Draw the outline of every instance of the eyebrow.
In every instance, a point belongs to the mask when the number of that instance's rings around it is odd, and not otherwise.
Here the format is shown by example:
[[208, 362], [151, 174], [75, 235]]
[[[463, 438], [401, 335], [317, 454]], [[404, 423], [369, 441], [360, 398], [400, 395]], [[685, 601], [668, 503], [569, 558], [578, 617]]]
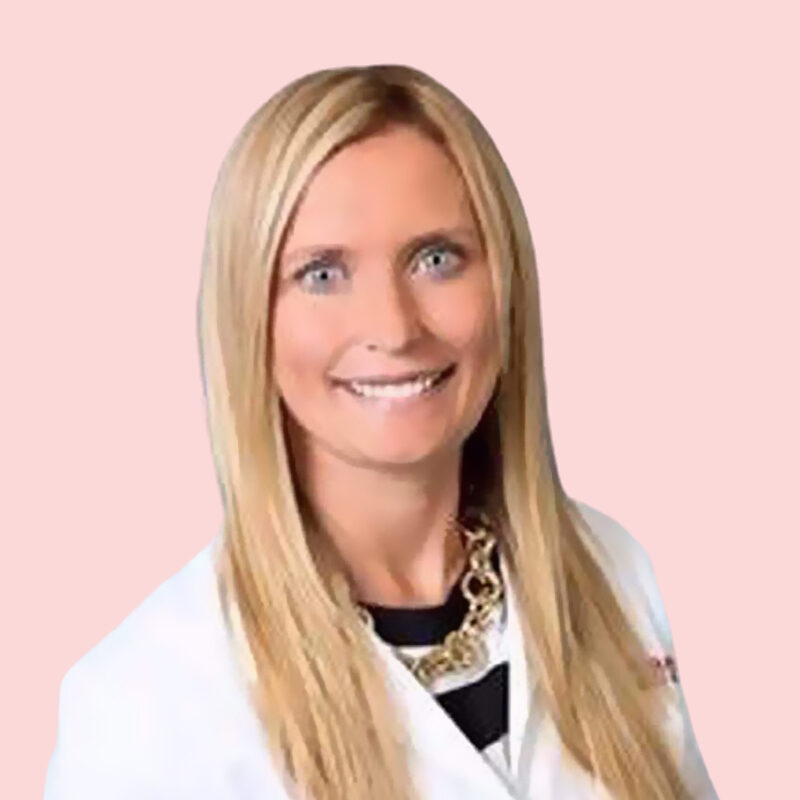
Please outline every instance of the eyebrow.
[[[423, 247], [448, 241], [452, 238], [464, 237], [475, 240], [480, 238], [473, 227], [461, 226], [450, 228], [439, 228], [415, 236], [399, 247], [396, 255], [402, 260], [406, 259], [410, 254]], [[281, 260], [285, 265], [301, 258], [313, 258], [325, 260], [333, 260], [338, 259], [350, 252], [348, 248], [338, 245], [316, 245], [295, 248], [284, 256]]]

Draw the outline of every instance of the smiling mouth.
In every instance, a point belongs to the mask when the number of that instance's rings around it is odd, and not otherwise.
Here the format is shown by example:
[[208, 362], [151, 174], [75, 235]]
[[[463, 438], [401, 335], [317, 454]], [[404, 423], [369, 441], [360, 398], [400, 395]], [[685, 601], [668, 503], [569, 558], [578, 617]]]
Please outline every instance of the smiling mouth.
[[336, 385], [354, 384], [376, 386], [402, 385], [408, 383], [421, 379], [432, 377], [438, 377], [448, 370], [454, 369], [456, 365], [455, 362], [440, 370], [421, 370], [417, 372], [409, 373], [399, 377], [375, 378], [371, 377], [347, 379], [337, 378], [331, 378], [332, 382]]
[[354, 396], [367, 399], [400, 401], [430, 394], [446, 383], [456, 370], [456, 364], [454, 363], [437, 372], [430, 372], [418, 373], [416, 378], [407, 379], [401, 382], [384, 382], [350, 381], [334, 380], [335, 385]]

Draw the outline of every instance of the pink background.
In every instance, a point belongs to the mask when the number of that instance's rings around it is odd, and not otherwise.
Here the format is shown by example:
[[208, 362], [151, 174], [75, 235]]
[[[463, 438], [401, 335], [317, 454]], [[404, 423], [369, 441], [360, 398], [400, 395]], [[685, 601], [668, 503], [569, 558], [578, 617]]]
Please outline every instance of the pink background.
[[212, 185], [223, 155], [246, 118], [277, 89], [303, 73], [326, 66], [395, 62], [417, 65], [458, 93], [486, 125], [504, 156], [529, 214], [540, 270], [549, 404], [560, 470], [568, 492], [617, 518], [650, 551], [673, 630], [681, 677], [702, 752], [721, 799], [787, 796], [795, 784], [797, 688], [796, 611], [798, 398], [798, 103], [797, 5], [789, 2], [498, 4], [468, 8], [463, 3], [350, 4], [164, 3], [31, 3], [3, 24], [3, 217], [2, 364], [3, 549], [2, 624], [5, 636], [0, 724], [2, 798], [39, 798], [56, 734], [58, 685], [67, 669], [215, 535], [222, 509], [206, 431], [195, 327], [203, 233]]

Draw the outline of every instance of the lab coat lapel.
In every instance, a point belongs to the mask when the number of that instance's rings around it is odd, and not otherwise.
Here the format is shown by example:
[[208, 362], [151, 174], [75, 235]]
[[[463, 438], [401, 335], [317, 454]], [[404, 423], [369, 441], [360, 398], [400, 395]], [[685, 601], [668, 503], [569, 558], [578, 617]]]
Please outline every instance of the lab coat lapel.
[[537, 682], [528, 673], [523, 634], [520, 619], [520, 610], [517, 597], [513, 587], [507, 562], [501, 552], [500, 561], [501, 574], [506, 597], [506, 634], [508, 643], [509, 663], [509, 741], [510, 769], [515, 778], [520, 781], [520, 771], [526, 772], [527, 765], [522, 763], [523, 754], [530, 756], [533, 750], [531, 736], [535, 733], [536, 723], [536, 708], [533, 703], [533, 694]]
[[[461, 800], [510, 800], [519, 796], [494, 769], [431, 695], [399, 660], [390, 647], [373, 632], [372, 637], [386, 667], [387, 674], [398, 694], [400, 704], [406, 713], [412, 748], [426, 797], [457, 797]], [[509, 649], [509, 740], [512, 775], [516, 775], [520, 761], [526, 725], [531, 707], [531, 683], [527, 674], [523, 639], [519, 624], [519, 612], [505, 561], [501, 556], [501, 569], [506, 595], [506, 620]]]
[[551, 798], [561, 800], [612, 800], [598, 789], [564, 749], [538, 688], [539, 682], [534, 669], [528, 673], [522, 623], [522, 613], [518, 597], [515, 592], [507, 562], [501, 558], [501, 572], [507, 598], [507, 611], [506, 630], [509, 658], [509, 732], [510, 766], [514, 781], [514, 796], [521, 800], [529, 798]]
[[507, 596], [507, 631], [510, 667], [509, 728], [510, 764], [515, 783], [515, 796], [521, 800], [529, 798], [557, 798], [561, 800], [613, 800], [604, 788], [578, 765], [564, 747], [538, 688], [539, 682], [534, 670], [531, 676], [527, 671], [524, 639], [519, 602], [513, 588], [507, 562], [501, 558], [501, 572]]
[[400, 661], [388, 645], [373, 634], [375, 644], [386, 667], [386, 672], [405, 716], [407, 729], [409, 733], [412, 763], [423, 797], [433, 797], [451, 800], [511, 800], [514, 796], [507, 785], [433, 697]]

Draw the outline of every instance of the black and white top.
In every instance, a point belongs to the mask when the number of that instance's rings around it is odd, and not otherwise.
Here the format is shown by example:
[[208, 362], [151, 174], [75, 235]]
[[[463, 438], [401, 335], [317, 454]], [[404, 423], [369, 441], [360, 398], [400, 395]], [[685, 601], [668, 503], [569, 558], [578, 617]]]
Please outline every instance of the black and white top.
[[[510, 776], [508, 745], [508, 705], [509, 663], [506, 632], [506, 599], [504, 594], [502, 603], [494, 611], [489, 625], [483, 634], [488, 656], [486, 663], [464, 670], [438, 676], [429, 687], [429, 691], [463, 733], [482, 754], [494, 769], [505, 778]], [[388, 644], [415, 658], [425, 654], [442, 641], [447, 634], [460, 626], [470, 605], [459, 587], [465, 568], [442, 605], [406, 608], [363, 603], [372, 615], [375, 633]], [[495, 570], [500, 573], [498, 548], [494, 547], [491, 557]]]

